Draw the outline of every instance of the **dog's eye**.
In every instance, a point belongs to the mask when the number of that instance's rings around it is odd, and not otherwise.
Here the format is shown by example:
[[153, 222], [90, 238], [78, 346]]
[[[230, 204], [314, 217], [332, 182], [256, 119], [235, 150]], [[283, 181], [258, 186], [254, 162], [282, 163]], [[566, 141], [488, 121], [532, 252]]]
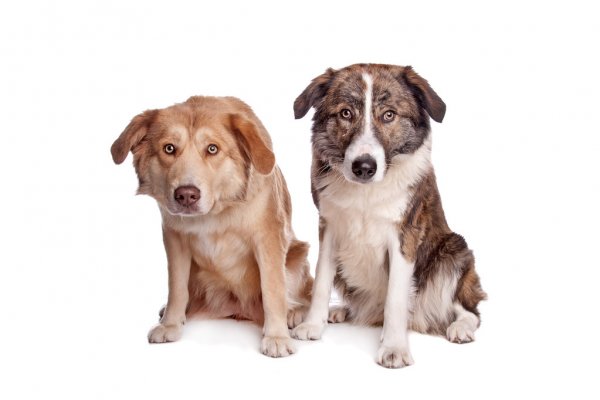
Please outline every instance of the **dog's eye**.
[[340, 115], [343, 119], [350, 120], [352, 117], [352, 112], [348, 109], [343, 109], [340, 113]]
[[393, 111], [389, 110], [383, 114], [383, 121], [386, 122], [390, 122], [394, 120], [396, 114]]
[[216, 154], [218, 151], [218, 147], [214, 144], [210, 144], [207, 149], [208, 153], [212, 155]]
[[164, 149], [165, 153], [169, 154], [173, 154], [175, 151], [175, 146], [172, 144], [166, 144], [164, 147]]

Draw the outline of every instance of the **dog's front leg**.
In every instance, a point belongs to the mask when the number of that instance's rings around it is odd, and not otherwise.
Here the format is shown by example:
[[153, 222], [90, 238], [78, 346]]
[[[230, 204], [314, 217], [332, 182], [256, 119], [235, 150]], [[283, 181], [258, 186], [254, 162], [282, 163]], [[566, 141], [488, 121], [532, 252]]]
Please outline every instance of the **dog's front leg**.
[[287, 318], [287, 306], [285, 272], [285, 248], [282, 243], [279, 235], [269, 232], [255, 237], [255, 251], [260, 273], [262, 300], [264, 312], [263, 338], [261, 344], [261, 353], [271, 357], [284, 357], [294, 353], [295, 349], [288, 331]]
[[331, 289], [335, 274], [335, 264], [333, 260], [333, 241], [331, 232], [325, 227], [319, 251], [319, 256], [316, 269], [316, 275], [313, 289], [311, 305], [307, 314], [305, 321], [295, 328], [292, 332], [292, 336], [298, 339], [305, 340], [313, 340], [320, 339], [323, 331], [327, 323], [329, 311], [329, 304], [331, 293]]
[[414, 263], [406, 258], [401, 252], [401, 244], [397, 232], [392, 232], [388, 239], [389, 267], [389, 276], [388, 289], [384, 313], [384, 321], [380, 347], [378, 351], [377, 363], [388, 368], [398, 368], [414, 364], [408, 345], [408, 327], [410, 294], [412, 287]]
[[191, 262], [191, 250], [188, 241], [183, 234], [172, 230], [163, 226], [163, 237], [168, 263], [168, 301], [159, 324], [153, 327], [148, 334], [148, 339], [150, 343], [157, 343], [172, 342], [178, 340], [181, 336], [182, 328], [186, 318], [185, 313], [189, 298], [188, 284]]

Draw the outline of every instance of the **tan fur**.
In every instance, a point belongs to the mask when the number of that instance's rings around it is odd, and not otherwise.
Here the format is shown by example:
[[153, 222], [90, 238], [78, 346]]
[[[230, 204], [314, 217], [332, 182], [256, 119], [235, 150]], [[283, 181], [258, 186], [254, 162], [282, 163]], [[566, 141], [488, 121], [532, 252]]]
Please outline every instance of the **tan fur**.
[[[261, 348], [263, 353], [273, 357], [285, 356], [294, 352], [288, 331], [288, 313], [293, 313], [292, 324], [301, 320], [298, 310], [303, 310], [309, 302], [312, 283], [306, 258], [309, 245], [296, 239], [291, 226], [291, 202], [285, 181], [275, 162], [270, 138], [266, 130], [248, 106], [236, 98], [192, 97], [185, 102], [165, 109], [148, 111], [136, 116], [112, 146], [113, 160], [122, 163], [130, 149], [134, 155], [134, 163], [139, 180], [138, 193], [149, 195], [157, 200], [163, 220], [163, 234], [169, 269], [169, 296], [160, 323], [149, 332], [149, 342], [164, 342], [178, 340], [185, 319], [199, 312], [214, 317], [231, 317], [251, 320], [264, 325], [264, 337]], [[175, 198], [174, 191], [181, 186], [194, 186], [200, 190], [200, 198], [196, 204], [183, 207]], [[217, 145], [218, 153], [210, 154], [207, 150], [209, 145]], [[174, 146], [175, 150], [171, 155], [164, 150], [167, 144]]]

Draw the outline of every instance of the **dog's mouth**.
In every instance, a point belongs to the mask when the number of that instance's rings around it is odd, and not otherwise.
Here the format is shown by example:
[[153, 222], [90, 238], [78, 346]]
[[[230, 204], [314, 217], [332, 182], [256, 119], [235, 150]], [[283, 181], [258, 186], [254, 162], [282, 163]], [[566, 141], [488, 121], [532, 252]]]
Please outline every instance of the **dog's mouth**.
[[345, 178], [347, 182], [353, 183], [359, 185], [367, 185], [374, 182], [374, 181], [372, 178], [367, 180], [359, 179], [352, 177], [348, 177], [348, 176], [344, 174], [344, 178]]
[[184, 207], [172, 205], [167, 206], [167, 210], [171, 215], [176, 216], [192, 216], [203, 215], [206, 213], [201, 212], [201, 211], [198, 206], [192, 207]]

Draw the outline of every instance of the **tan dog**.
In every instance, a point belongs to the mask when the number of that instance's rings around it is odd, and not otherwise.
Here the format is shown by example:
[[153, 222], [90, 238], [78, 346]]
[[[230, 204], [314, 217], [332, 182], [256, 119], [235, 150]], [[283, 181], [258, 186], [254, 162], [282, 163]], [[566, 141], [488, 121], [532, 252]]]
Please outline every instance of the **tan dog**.
[[284, 178], [276, 164], [269, 135], [259, 120], [245, 103], [235, 98], [192, 97], [185, 102], [163, 109], [146, 111], [133, 119], [111, 148], [114, 163], [121, 164], [131, 149], [139, 182], [138, 194], [147, 194], [157, 200], [162, 216], [164, 242], [168, 260], [169, 286], [168, 303], [162, 311], [160, 323], [149, 331], [148, 340], [152, 343], [171, 342], [179, 338], [187, 316], [200, 312], [216, 317], [232, 317], [252, 320], [264, 325], [261, 351], [268, 356], [281, 357], [295, 352], [287, 329], [301, 322], [303, 309], [309, 302], [312, 283], [306, 258], [308, 245], [296, 239], [291, 226], [291, 202]]

